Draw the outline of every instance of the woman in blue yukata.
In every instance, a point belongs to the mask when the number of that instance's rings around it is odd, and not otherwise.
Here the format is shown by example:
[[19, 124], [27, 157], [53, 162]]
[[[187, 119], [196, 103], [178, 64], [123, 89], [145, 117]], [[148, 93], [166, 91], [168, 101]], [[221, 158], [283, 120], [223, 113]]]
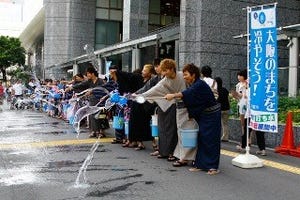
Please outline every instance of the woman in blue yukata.
[[220, 142], [221, 134], [221, 117], [220, 104], [216, 101], [213, 93], [211, 89], [205, 82], [200, 79], [200, 75], [199, 68], [193, 64], [186, 64], [183, 69], [183, 75], [185, 82], [190, 86], [185, 90], [178, 93], [168, 94], [164, 97], [168, 100], [171, 100], [177, 98], [182, 98], [183, 101], [188, 110], [190, 117], [193, 117], [197, 122], [199, 126], [198, 139], [196, 158], [195, 157], [194, 167], [188, 170], [192, 172], [203, 171], [207, 171], [207, 174], [212, 175], [219, 173], [220, 148], [221, 140]]

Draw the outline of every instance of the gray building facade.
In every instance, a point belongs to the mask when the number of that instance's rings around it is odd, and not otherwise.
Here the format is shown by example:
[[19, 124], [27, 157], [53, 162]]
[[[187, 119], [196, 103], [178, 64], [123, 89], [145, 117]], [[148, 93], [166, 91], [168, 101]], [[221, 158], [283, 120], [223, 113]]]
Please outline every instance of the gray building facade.
[[45, 18], [44, 45], [44, 64], [46, 71], [46, 77], [60, 77], [62, 72], [59, 67], [52, 68], [47, 70], [48, 67], [54, 65], [64, 62], [72, 58], [86, 53], [83, 48], [85, 44], [94, 44], [95, 32], [95, 16], [96, 12], [95, 8], [96, 0], [44, 0]]
[[[174, 53], [171, 57], [177, 60], [178, 68], [181, 69], [185, 63], [192, 62], [200, 67], [204, 65], [210, 65], [213, 70], [213, 76], [220, 76], [222, 77], [226, 87], [231, 88], [236, 83], [236, 72], [246, 67], [246, 61], [247, 54], [246, 47], [247, 43], [246, 38], [234, 39], [233, 36], [246, 33], [247, 24], [246, 19], [247, 11], [242, 9], [247, 7], [271, 2], [269, 1], [244, 1], [230, 0], [226, 1], [218, 0], [214, 1], [204, 0], [176, 0], [172, 1], [162, 0], [123, 0], [122, 18], [119, 42], [125, 42], [145, 37], [152, 34], [150, 27], [155, 16], [152, 11], [159, 3], [162, 15], [162, 8], [167, 9], [161, 4], [172, 5], [180, 5], [179, 11], [180, 15], [177, 23], [179, 27], [178, 37], [173, 40], [172, 46]], [[44, 56], [45, 74], [62, 74], [60, 66], [66, 63], [70, 64], [69, 60], [74, 61], [72, 65], [76, 64], [76, 58], [85, 54], [83, 47], [86, 44], [95, 45], [95, 21], [98, 15], [96, 9], [106, 1], [111, 7], [113, 0], [44, 0], [45, 13]], [[122, 61], [114, 64], [122, 65], [122, 69], [129, 71], [137, 68], [141, 68], [145, 63], [151, 63], [155, 56], [160, 56], [160, 49], [163, 43], [159, 42], [147, 48], [142, 48], [137, 45], [126, 51], [119, 54], [119, 58]], [[300, 15], [300, 2], [296, 0], [287, 0], [283, 5], [279, 2], [277, 15], [278, 21], [278, 27], [299, 23]], [[279, 42], [279, 66], [289, 66], [289, 50], [286, 46], [288, 41]], [[101, 63], [110, 58], [96, 53], [97, 57]], [[160, 21], [164, 21], [161, 16]]]

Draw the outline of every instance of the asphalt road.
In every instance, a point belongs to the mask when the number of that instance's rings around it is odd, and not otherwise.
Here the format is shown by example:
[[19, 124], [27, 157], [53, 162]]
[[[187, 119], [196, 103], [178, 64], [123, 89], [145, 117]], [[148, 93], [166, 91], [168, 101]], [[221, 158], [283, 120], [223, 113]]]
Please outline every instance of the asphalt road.
[[[237, 154], [234, 149], [235, 143], [222, 143], [222, 153], [220, 165], [221, 174], [210, 176], [203, 172], [188, 172], [189, 166], [174, 168], [170, 162], [150, 156], [151, 144], [146, 142], [146, 149], [142, 151], [136, 151], [132, 149], [124, 148], [117, 144], [110, 144], [111, 138], [101, 139], [93, 155], [91, 151], [97, 140], [88, 138], [88, 134], [85, 129], [78, 137], [73, 128], [67, 123], [61, 120], [49, 117], [44, 113], [26, 110], [22, 111], [11, 111], [5, 110], [0, 112], [0, 200], [40, 200], [103, 199], [111, 200], [120, 199], [157, 199], [161, 200], [168, 199], [179, 200], [184, 199], [205, 200], [295, 200], [300, 198], [300, 158], [275, 154], [271, 149], [267, 151], [268, 155], [262, 158], [265, 164], [263, 168], [249, 169], [244, 169], [233, 166], [230, 162]], [[89, 154], [91, 159], [87, 166], [86, 171], [80, 170]], [[112, 137], [112, 129], [108, 135]], [[81, 177], [77, 178], [80, 171]], [[255, 152], [255, 148], [251, 151]]]

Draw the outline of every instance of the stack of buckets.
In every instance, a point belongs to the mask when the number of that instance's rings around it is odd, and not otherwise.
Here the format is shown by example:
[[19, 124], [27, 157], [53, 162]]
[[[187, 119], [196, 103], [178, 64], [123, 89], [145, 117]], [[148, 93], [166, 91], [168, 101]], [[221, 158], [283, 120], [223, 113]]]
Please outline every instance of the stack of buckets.
[[151, 132], [153, 137], [158, 137], [158, 119], [156, 111], [155, 111], [154, 115], [151, 116]]
[[193, 148], [197, 147], [197, 141], [199, 128], [197, 123], [194, 119], [190, 119], [190, 120], [184, 122], [179, 130], [179, 132], [181, 136], [182, 142], [182, 146], [185, 148]]

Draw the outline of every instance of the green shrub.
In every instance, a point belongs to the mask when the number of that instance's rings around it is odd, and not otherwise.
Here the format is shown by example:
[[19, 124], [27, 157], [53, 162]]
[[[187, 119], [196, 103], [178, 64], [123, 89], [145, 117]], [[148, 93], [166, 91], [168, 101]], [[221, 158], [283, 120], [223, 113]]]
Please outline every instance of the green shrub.
[[[284, 96], [280, 96], [279, 98], [278, 111], [278, 119], [279, 123], [281, 123], [285, 124], [288, 111], [292, 111], [293, 113], [293, 123], [296, 124], [300, 124], [300, 96], [293, 98]], [[231, 117], [233, 118], [237, 118], [239, 114], [238, 113], [237, 102], [238, 101], [233, 98], [230, 98], [231, 113]]]
[[285, 123], [286, 119], [287, 112], [289, 111], [293, 111], [293, 122], [297, 124], [300, 124], [300, 111], [299, 113], [300, 105], [300, 96], [294, 98], [283, 96], [281, 96], [280, 98], [279, 96], [278, 114], [278, 119], [280, 123]]

